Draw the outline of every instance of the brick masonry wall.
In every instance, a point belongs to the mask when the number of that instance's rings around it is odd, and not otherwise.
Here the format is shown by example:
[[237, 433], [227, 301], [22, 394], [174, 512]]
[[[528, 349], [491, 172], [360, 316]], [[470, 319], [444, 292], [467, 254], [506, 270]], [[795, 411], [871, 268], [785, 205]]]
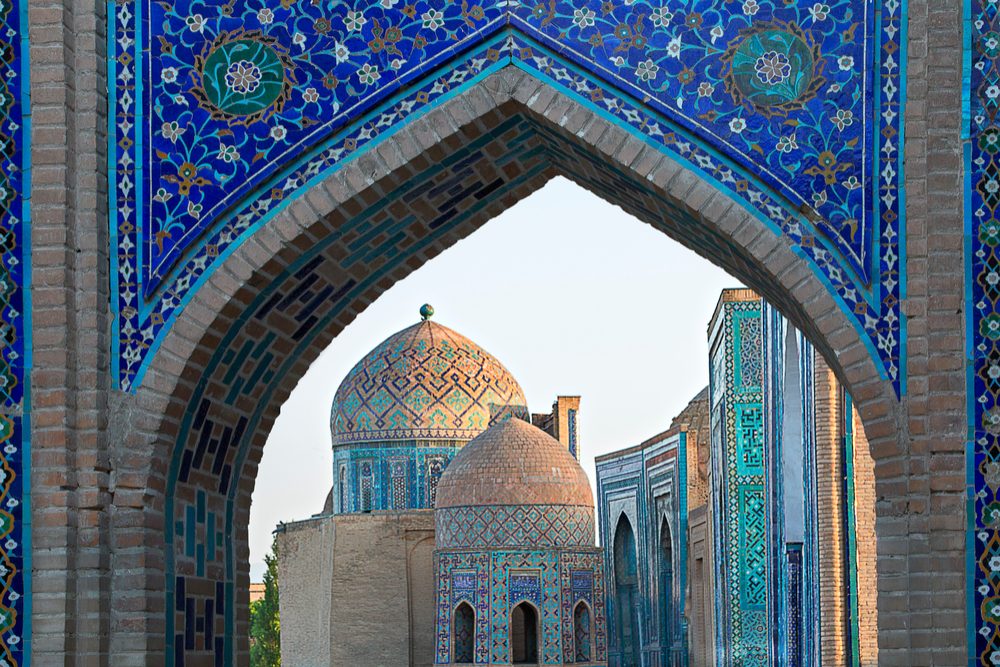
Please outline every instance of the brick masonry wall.
[[873, 667], [878, 664], [878, 616], [877, 597], [874, 593], [877, 589], [875, 490], [875, 468], [864, 429], [857, 411], [852, 410], [854, 447], [853, 454], [857, 575], [858, 603], [859, 653], [860, 667]]
[[686, 431], [687, 449], [686, 454], [688, 465], [687, 475], [688, 485], [688, 507], [689, 511], [707, 504], [709, 491], [708, 478], [708, 463], [710, 455], [710, 413], [708, 388], [706, 387], [675, 417], [671, 424], [671, 428], [678, 427]]
[[[106, 3], [89, 0], [69, 0], [28, 2], [32, 126], [31, 257], [33, 366], [31, 381], [31, 504], [32, 572], [31, 665], [107, 664], [112, 627], [109, 569], [114, 559], [108, 540], [113, 514], [113, 455], [108, 442], [110, 373], [109, 362], [109, 245], [106, 170], [105, 29]], [[148, 607], [141, 588], [115, 602], [122, 609], [136, 610]], [[120, 577], [128, 581], [129, 571], [122, 569]]]
[[819, 539], [820, 653], [822, 663], [828, 665], [840, 664], [846, 654], [847, 608], [845, 562], [845, 500], [843, 492], [843, 403], [840, 385], [827, 364], [817, 354], [814, 367], [814, 416], [816, 449], [817, 524]]

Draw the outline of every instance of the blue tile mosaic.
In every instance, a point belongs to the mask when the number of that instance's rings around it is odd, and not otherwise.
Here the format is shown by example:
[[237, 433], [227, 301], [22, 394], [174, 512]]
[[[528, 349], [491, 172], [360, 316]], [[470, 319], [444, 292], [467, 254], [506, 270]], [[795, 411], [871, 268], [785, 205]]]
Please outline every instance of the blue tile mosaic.
[[900, 343], [901, 115], [903, 22], [899, 0], [807, 2], [692, 0], [668, 8], [652, 2], [494, 2], [452, 4], [359, 0], [329, 6], [319, 3], [182, 0], [172, 4], [123, 1], [110, 5], [111, 78], [113, 91], [112, 232], [116, 247], [117, 378], [123, 388], [132, 389], [177, 311], [222, 257], [307, 186], [486, 73], [506, 64], [523, 68], [578, 97], [670, 155], [694, 167], [785, 236], [807, 257], [861, 331], [886, 377], [900, 387]]
[[1000, 117], [1000, 19], [996, 3], [979, 0], [969, 0], [966, 5], [966, 31], [964, 109], [968, 125], [963, 131], [965, 160], [966, 233], [967, 395], [970, 441], [967, 445], [967, 485], [969, 497], [968, 561], [969, 665], [1000, 663], [1000, 289]]
[[14, 666], [28, 664], [30, 656], [31, 571], [29, 481], [30, 410], [28, 384], [31, 363], [30, 324], [30, 205], [30, 104], [28, 78], [27, 1], [0, 1], [0, 662]]

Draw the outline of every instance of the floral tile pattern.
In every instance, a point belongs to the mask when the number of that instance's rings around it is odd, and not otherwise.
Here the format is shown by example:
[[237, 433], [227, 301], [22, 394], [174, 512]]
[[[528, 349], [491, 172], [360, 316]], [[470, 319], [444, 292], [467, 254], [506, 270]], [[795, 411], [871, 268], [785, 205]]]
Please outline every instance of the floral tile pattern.
[[30, 189], [29, 106], [27, 78], [27, 7], [24, 1], [0, 0], [0, 665], [25, 665], [30, 649], [30, 619], [28, 609], [30, 590], [30, 525], [25, 514], [28, 485], [29, 406], [26, 386], [30, 364], [30, 327], [26, 320], [30, 304], [27, 291], [30, 269], [27, 227], [30, 221], [28, 193]]
[[335, 3], [244, 0], [186, 0], [170, 3], [117, 3], [112, 23], [115, 149], [112, 232], [117, 246], [117, 378], [124, 389], [134, 388], [170, 320], [218, 260], [306, 186], [477, 78], [502, 65], [520, 66], [572, 93], [712, 178], [802, 249], [863, 331], [886, 376], [900, 386], [899, 300], [901, 7], [897, 0], [810, 2], [687, 0], [666, 5], [656, 2], [439, 3], [390, 0]]
[[973, 0], [970, 4], [971, 31], [969, 35], [965, 103], [969, 121], [967, 146], [966, 218], [967, 252], [971, 253], [966, 262], [968, 387], [969, 434], [972, 439], [967, 448], [970, 503], [969, 552], [969, 608], [974, 614], [969, 623], [969, 664], [991, 665], [1000, 663], [1000, 215], [1000, 60], [1000, 16], [995, 2]]

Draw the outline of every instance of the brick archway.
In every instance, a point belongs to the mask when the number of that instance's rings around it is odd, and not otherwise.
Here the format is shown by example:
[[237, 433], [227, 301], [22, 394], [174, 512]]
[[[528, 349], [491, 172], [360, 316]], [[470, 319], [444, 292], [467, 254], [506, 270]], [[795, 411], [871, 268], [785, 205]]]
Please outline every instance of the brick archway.
[[[112, 607], [111, 652], [137, 650], [148, 664], [171, 663], [181, 653], [189, 665], [220, 655], [226, 665], [246, 660], [247, 529], [251, 493], [265, 438], [282, 404], [308, 366], [346, 324], [391, 285], [560, 173], [688, 246], [760, 291], [809, 336], [850, 390], [863, 417], [877, 463], [880, 533], [894, 536], [907, 533], [907, 432], [893, 383], [883, 377], [856, 327], [810, 263], [791, 244], [716, 185], [545, 82], [510, 66], [451, 99], [311, 189], [229, 255], [181, 313], [152, 360], [147, 377], [134, 395], [120, 397], [111, 431], [117, 445], [111, 538], [111, 571], [133, 571], [134, 577], [111, 580], [112, 598], [132, 599], [133, 604]], [[910, 641], [900, 594], [907, 592], [913, 567], [906, 541], [891, 540], [879, 554], [885, 575], [880, 580], [880, 631], [887, 665], [898, 654], [906, 665]], [[960, 605], [950, 612], [965, 619]]]

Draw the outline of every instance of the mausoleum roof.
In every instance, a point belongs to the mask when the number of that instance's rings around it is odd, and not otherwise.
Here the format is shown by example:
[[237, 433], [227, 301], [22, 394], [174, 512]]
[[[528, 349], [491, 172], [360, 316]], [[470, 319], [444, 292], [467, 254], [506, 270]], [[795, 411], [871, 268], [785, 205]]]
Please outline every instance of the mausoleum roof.
[[389, 337], [363, 358], [348, 374], [336, 392], [331, 412], [331, 429], [334, 447], [355, 443], [412, 440], [470, 440], [488, 428], [492, 419], [511, 412], [527, 414], [526, 402], [521, 387], [507, 369], [493, 356], [465, 336], [429, 320], [434, 310], [425, 305], [421, 310], [422, 321]]
[[438, 484], [436, 508], [494, 505], [559, 505], [593, 507], [593, 497], [589, 481], [582, 467], [564, 445], [540, 429], [519, 418], [511, 417], [493, 426], [472, 440], [457, 454], [443, 474]]

